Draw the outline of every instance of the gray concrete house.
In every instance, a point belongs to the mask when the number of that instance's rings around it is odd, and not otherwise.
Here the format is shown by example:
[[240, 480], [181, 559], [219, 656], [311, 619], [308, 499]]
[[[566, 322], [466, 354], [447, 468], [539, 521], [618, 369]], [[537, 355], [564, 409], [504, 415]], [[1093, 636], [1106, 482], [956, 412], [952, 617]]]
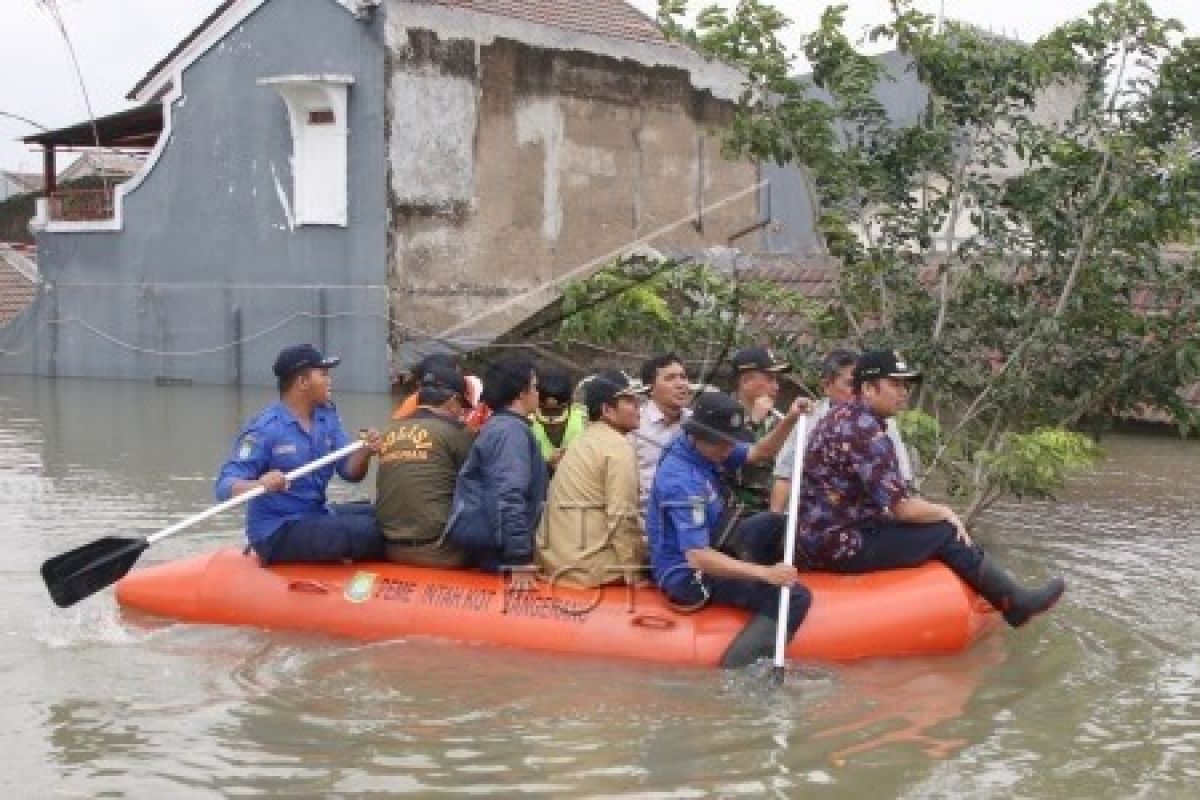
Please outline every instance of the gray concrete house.
[[[465, 349], [491, 340], [551, 302], [566, 279], [586, 274], [640, 243], [690, 249], [731, 244], [753, 250], [792, 248], [803, 233], [782, 209], [797, 192], [798, 171], [774, 171], [722, 158], [719, 139], [741, 85], [739, 74], [664, 40], [655, 23], [621, 0], [228, 0], [140, 81], [129, 96], [141, 105], [99, 121], [104, 147], [153, 146], [140, 172], [114, 189], [77, 203], [50, 183], [35, 220], [42, 282], [32, 308], [0, 330], [0, 372], [224, 383], [268, 384], [271, 359], [283, 345], [306, 340], [343, 356], [339, 387], [371, 391], [386, 390], [391, 372], [433, 348]], [[27, 138], [45, 148], [51, 176], [55, 146], [74, 146], [82, 127]]]

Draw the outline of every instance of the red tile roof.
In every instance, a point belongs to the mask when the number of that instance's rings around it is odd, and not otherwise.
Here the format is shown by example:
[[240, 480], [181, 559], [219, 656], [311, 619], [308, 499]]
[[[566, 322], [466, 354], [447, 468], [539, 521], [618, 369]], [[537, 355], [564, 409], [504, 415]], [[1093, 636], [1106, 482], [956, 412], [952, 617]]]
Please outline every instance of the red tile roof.
[[[659, 44], [670, 44], [655, 21], [624, 0], [408, 0], [415, 4], [431, 4], [464, 9], [616, 39]], [[223, 0], [206, 18], [143, 76], [127, 95], [130, 100], [136, 99], [139, 92], [159, 75], [181, 53], [235, 4], [236, 0]]]
[[22, 313], [33, 300], [36, 294], [36, 285], [14, 265], [9, 263], [8, 256], [25, 260], [32, 260], [35, 252], [32, 248], [16, 245], [0, 244], [0, 326], [4, 325]]
[[663, 44], [667, 41], [655, 21], [624, 0], [412, 0], [511, 18], [616, 39]]

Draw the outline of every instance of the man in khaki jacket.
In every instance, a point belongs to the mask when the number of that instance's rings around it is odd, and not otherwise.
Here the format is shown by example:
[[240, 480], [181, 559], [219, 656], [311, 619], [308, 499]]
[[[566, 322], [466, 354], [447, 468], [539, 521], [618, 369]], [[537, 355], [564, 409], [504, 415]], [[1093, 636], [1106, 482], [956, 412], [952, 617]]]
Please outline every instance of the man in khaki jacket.
[[636, 454], [626, 435], [638, 428], [640, 417], [639, 397], [647, 390], [620, 371], [606, 369], [588, 380], [584, 393], [590, 424], [566, 451], [552, 479], [537, 538], [537, 561], [545, 577], [556, 585], [590, 587], [636, 580], [646, 560], [645, 537], [638, 518], [639, 482]]

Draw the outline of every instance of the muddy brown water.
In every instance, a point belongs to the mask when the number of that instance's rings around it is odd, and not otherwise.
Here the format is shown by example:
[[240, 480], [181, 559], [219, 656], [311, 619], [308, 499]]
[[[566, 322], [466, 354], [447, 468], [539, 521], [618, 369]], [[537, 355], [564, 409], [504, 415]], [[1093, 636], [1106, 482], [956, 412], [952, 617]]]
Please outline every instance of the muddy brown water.
[[[1021, 631], [991, 635], [965, 654], [936, 658], [793, 665], [782, 690], [770, 690], [762, 670], [730, 675], [712, 671], [580, 660], [418, 640], [371, 644], [241, 629], [130, 620], [120, 614], [109, 591], [66, 611], [52, 607], [36, 572], [43, 559], [102, 535], [152, 532], [211, 504], [211, 477], [242, 420], [271, 398], [269, 391], [0, 377], [0, 569], [7, 591], [0, 611], [3, 784], [18, 797], [161, 797], [430, 795], [444, 793], [559, 796], [1191, 798], [1200, 774], [1200, 500], [1200, 445], [1166, 437], [1110, 436], [1105, 463], [1052, 503], [1008, 504], [989, 515], [978, 536], [1020, 575], [1038, 578], [1059, 570], [1070, 583], [1067, 597], [1054, 614]], [[161, 561], [239, 541], [241, 517], [237, 513], [155, 545], [142, 561]], [[382, 424], [389, 410], [386, 397], [338, 396], [347, 426]]]

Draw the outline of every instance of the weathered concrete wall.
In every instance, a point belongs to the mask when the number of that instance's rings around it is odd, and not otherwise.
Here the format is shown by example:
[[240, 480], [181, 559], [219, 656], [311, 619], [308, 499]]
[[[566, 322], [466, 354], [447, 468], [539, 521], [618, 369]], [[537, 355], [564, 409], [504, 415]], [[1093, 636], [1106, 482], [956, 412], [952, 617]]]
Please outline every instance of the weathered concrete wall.
[[731, 119], [730, 93], [737, 90], [736, 76], [718, 71], [682, 49], [637, 45], [544, 30], [537, 26], [472, 28], [469, 12], [439, 15], [427, 8], [394, 2], [388, 6], [388, 160], [392, 220], [389, 263], [398, 359], [405, 360], [433, 348], [440, 337], [456, 347], [498, 335], [551, 300], [560, 278], [602, 265], [596, 260], [657, 231], [653, 244], [693, 248], [723, 243], [758, 220], [760, 201], [756, 166], [726, 161], [720, 153], [720, 129]]
[[[123, 231], [107, 233], [44, 233], [39, 240], [44, 289], [33, 313], [0, 334], [0, 371], [32, 371], [39, 374], [140, 379], [163, 377], [213, 383], [272, 383], [270, 365], [281, 346], [310, 340], [345, 357], [336, 379], [341, 388], [380, 390], [387, 388], [386, 189], [384, 169], [384, 53], [381, 20], [360, 21], [334, 0], [276, 0], [262, 7], [183, 72], [182, 97], [173, 106], [171, 138], [140, 186], [126, 198]], [[346, 74], [355, 80], [349, 91], [348, 227], [290, 225], [292, 141], [285, 104], [273, 88], [256, 83], [261, 78], [299, 74]]]

